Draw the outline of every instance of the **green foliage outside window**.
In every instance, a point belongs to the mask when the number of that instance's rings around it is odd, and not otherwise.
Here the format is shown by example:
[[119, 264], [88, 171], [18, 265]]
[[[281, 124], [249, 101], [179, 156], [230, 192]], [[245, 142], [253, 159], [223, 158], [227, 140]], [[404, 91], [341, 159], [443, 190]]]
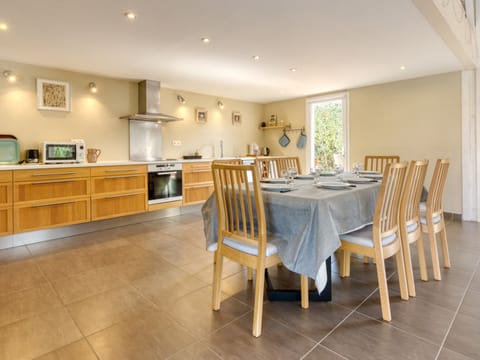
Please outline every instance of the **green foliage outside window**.
[[334, 101], [329, 101], [318, 104], [314, 107], [314, 119], [315, 123], [314, 144], [314, 153], [316, 164], [324, 169], [332, 169], [335, 167], [334, 154], [343, 154], [343, 130], [342, 107], [342, 103], [339, 99]]

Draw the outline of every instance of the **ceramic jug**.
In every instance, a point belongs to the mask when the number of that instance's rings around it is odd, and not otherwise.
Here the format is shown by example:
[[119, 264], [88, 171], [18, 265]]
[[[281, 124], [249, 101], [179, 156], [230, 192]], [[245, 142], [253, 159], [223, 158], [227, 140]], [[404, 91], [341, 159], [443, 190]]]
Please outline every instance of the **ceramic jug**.
[[101, 151], [100, 149], [96, 149], [90, 148], [91, 149], [87, 149], [87, 160], [89, 163], [93, 163], [97, 162], [97, 160], [101, 153]]

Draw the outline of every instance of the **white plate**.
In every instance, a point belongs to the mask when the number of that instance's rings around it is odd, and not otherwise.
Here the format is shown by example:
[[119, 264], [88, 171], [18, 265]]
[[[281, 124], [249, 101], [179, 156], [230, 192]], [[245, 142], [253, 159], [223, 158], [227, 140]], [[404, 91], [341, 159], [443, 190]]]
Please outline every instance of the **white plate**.
[[307, 180], [312, 180], [314, 179], [314, 175], [310, 174], [306, 175], [299, 175], [295, 177], [296, 179]]
[[376, 174], [371, 173], [373, 174], [363, 174], [361, 175], [365, 178], [369, 178], [373, 179], [380, 180], [383, 178], [383, 174], [374, 173]]
[[262, 183], [280, 184], [285, 184], [286, 182], [287, 181], [283, 178], [266, 178], [259, 181]]
[[321, 171], [320, 174], [320, 176], [335, 176], [337, 175], [335, 171]]
[[350, 188], [350, 185], [342, 182], [321, 182], [314, 185], [319, 188], [323, 188], [337, 190]]
[[291, 190], [293, 189], [285, 184], [274, 184], [262, 183], [261, 186], [262, 190], [278, 192], [286, 192]]
[[364, 184], [372, 182], [376, 180], [370, 178], [364, 177], [351, 177], [349, 178], [344, 178], [343, 181], [353, 184]]
[[362, 170], [358, 172], [360, 173], [358, 174], [365, 175], [382, 175], [382, 173], [377, 171]]

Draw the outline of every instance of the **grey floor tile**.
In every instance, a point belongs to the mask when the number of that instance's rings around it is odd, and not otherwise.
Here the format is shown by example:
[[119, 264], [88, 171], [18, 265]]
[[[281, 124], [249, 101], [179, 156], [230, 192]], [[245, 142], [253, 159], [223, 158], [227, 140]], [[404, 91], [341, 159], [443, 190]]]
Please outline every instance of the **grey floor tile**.
[[72, 343], [66, 346], [37, 358], [34, 360], [96, 360], [97, 358], [95, 354], [86, 340], [82, 339], [82, 340]]
[[216, 330], [226, 325], [232, 321], [244, 315], [250, 311], [250, 307], [232, 297], [222, 298], [221, 307], [219, 311], [213, 311], [211, 302], [212, 294], [212, 288], [208, 286], [184, 296], [176, 301], [174, 306], [170, 307], [168, 310], [170, 316], [201, 339]]
[[88, 340], [97, 354], [102, 360], [139, 359], [163, 359], [185, 348], [189, 345], [195, 342], [194, 337], [185, 329], [172, 320], [164, 313], [160, 311], [152, 309], [145, 309], [111, 326], [88, 337]]
[[370, 359], [374, 360], [381, 359], [434, 359], [439, 347], [427, 341], [418, 338], [394, 327], [386, 323], [371, 319], [360, 314], [356, 313], [351, 316], [343, 323], [329, 336], [324, 340], [321, 344], [337, 353], [350, 359]]
[[0, 328], [0, 359], [14, 360], [31, 359], [47, 353], [81, 339], [81, 334], [72, 319], [64, 308], [57, 308], [33, 317], [16, 322]]
[[[390, 291], [390, 304], [392, 316], [392, 320], [390, 324], [411, 334], [440, 345], [448, 330], [449, 326], [455, 315], [455, 311], [444, 308], [416, 298], [411, 298], [407, 301], [401, 300], [399, 294]], [[382, 320], [380, 300], [379, 294], [377, 291], [373, 296], [366, 301], [358, 310], [359, 313], [365, 314], [375, 319]]]
[[301, 335], [297, 332], [287, 327], [268, 317], [264, 317], [262, 336], [256, 338], [252, 336], [252, 312], [247, 315], [234, 321], [211, 335], [207, 340], [210, 347], [223, 358], [228, 359], [245, 359], [249, 360], [254, 359], [299, 359], [309, 351], [315, 344], [315, 342]]
[[456, 317], [445, 343], [445, 347], [468, 357], [476, 359], [480, 358], [480, 316], [474, 317], [459, 313]]

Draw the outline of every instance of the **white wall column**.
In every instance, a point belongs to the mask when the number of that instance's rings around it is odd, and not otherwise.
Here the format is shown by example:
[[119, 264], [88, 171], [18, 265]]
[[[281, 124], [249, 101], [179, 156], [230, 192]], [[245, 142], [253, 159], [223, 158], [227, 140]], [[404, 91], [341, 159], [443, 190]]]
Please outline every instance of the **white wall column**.
[[462, 72], [462, 181], [462, 216], [463, 220], [476, 221], [480, 221], [479, 212], [480, 197], [479, 199], [480, 189], [479, 178], [478, 174], [480, 154], [477, 140], [479, 127], [476, 120], [480, 118], [478, 112], [480, 105], [479, 101], [476, 97], [476, 84], [480, 84], [479, 73], [474, 70], [467, 70]]

